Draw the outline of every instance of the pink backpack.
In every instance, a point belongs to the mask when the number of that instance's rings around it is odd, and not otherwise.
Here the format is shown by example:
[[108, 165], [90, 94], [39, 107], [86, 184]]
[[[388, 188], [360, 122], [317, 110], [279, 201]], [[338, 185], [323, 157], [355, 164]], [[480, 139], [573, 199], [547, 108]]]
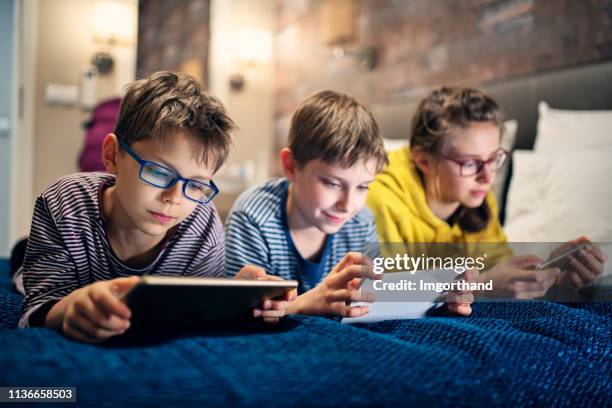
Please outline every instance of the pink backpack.
[[116, 98], [100, 103], [94, 110], [91, 118], [84, 126], [86, 130], [84, 145], [79, 156], [79, 167], [82, 172], [101, 171], [105, 170], [101, 157], [102, 142], [107, 134], [113, 132], [119, 115], [121, 98]]

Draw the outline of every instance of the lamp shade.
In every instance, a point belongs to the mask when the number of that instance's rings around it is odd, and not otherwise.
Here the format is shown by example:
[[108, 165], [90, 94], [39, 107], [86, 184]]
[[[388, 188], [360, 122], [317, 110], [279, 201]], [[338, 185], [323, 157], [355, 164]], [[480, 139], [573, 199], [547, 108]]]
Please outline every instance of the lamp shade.
[[233, 54], [235, 60], [241, 63], [250, 64], [259, 64], [267, 62], [270, 59], [272, 51], [272, 35], [269, 30], [253, 27], [246, 27], [238, 29], [234, 39]]
[[135, 43], [137, 26], [137, 5], [135, 1], [131, 0], [95, 0], [93, 3], [93, 21], [94, 39], [99, 42], [114, 44], [131, 45]]

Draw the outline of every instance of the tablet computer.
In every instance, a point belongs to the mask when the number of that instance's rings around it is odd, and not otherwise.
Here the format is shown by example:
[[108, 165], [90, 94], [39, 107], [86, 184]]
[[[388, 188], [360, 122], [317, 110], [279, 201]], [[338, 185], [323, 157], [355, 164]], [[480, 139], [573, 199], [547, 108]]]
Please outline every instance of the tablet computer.
[[252, 316], [252, 309], [261, 305], [262, 301], [283, 296], [285, 292], [298, 286], [298, 281], [273, 281], [186, 277], [144, 276], [140, 282], [124, 295], [124, 300], [132, 312], [131, 329], [190, 328], [204, 327], [210, 323], [225, 324], [247, 319]]

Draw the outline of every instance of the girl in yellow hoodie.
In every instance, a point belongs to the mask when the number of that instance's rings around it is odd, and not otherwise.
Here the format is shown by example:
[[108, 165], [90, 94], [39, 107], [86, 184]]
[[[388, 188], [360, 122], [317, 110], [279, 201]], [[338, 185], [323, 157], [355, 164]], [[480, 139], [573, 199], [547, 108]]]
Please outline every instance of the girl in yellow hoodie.
[[[511, 250], [505, 244], [507, 240], [497, 216], [497, 204], [490, 190], [497, 170], [506, 163], [509, 154], [500, 147], [501, 131], [503, 122], [502, 113], [497, 103], [483, 92], [469, 88], [443, 87], [435, 90], [421, 102], [412, 120], [410, 146], [389, 154], [389, 165], [370, 187], [367, 203], [373, 212], [381, 242], [394, 243], [498, 243], [496, 258], [508, 260], [498, 268], [484, 273], [482, 279], [494, 277], [502, 295], [533, 298], [541, 296], [563, 275], [557, 267], [538, 272], [526, 269], [543, 261], [535, 256], [511, 257]], [[567, 276], [567, 281], [579, 287], [601, 273], [605, 255], [594, 245], [589, 245]]]

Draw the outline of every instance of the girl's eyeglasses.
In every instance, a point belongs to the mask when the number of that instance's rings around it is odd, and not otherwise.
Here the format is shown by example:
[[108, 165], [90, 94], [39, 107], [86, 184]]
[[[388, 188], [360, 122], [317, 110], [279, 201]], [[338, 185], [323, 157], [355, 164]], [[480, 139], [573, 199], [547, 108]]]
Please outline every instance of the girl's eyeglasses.
[[464, 177], [470, 177], [481, 173], [484, 169], [486, 164], [488, 169], [495, 171], [499, 170], [506, 162], [509, 155], [509, 153], [504, 149], [499, 148], [490, 159], [485, 161], [478, 159], [468, 159], [464, 160], [456, 159], [452, 157], [443, 155], [441, 157], [456, 163], [460, 166], [460, 175]]

